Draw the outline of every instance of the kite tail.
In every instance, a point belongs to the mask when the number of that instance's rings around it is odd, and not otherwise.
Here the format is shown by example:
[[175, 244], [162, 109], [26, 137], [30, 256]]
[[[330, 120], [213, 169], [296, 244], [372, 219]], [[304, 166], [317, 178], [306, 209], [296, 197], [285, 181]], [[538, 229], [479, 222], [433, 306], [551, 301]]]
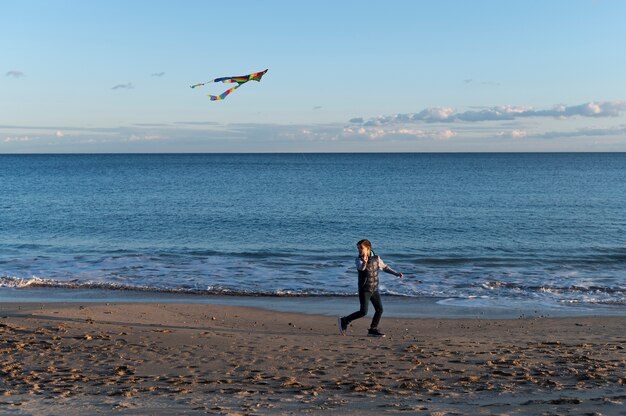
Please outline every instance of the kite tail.
[[214, 82], [212, 81], [208, 81], [210, 82], [195, 84], [196, 85], [191, 85], [190, 88], [194, 88], [203, 86], [209, 83]]
[[208, 96], [212, 102], [213, 101], [222, 100], [231, 93], [242, 85], [243, 84], [239, 84], [227, 90], [221, 94], [216, 96], [214, 95], [208, 95]]
[[190, 86], [190, 88], [195, 88], [199, 87], [204, 86], [210, 83], [215, 83], [219, 82], [226, 83], [240, 83], [238, 84], [244, 83], [248, 81], [247, 79], [244, 80], [243, 81], [241, 77], [232, 78], [234, 77], [226, 77], [222, 78], [218, 78], [204, 83], [200, 83], [196, 84]]

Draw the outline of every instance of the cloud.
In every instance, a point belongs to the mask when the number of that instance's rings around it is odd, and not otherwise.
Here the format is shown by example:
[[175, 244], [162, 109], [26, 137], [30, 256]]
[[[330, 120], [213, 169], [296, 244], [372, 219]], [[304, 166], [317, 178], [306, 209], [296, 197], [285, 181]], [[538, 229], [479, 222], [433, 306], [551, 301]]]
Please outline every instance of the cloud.
[[167, 127], [170, 125], [166, 123], [135, 123], [131, 125], [133, 126], [142, 127]]
[[157, 73], [152, 73], [151, 76], [154, 77], [161, 77], [165, 75], [165, 72], [159, 72]]
[[520, 129], [517, 129], [507, 132], [504, 131], [498, 132], [496, 136], [499, 138], [508, 138], [519, 139], [524, 138], [528, 136], [528, 132], [525, 130]]
[[211, 121], [182, 121], [178, 122], [174, 122], [173, 124], [179, 125], [200, 126], [212, 126], [220, 124], [220, 123], [215, 122]]
[[[461, 113], [450, 107], [428, 107], [416, 113], [398, 114], [367, 119], [355, 116], [346, 123], [228, 123], [213, 121], [207, 116], [187, 120], [138, 123], [119, 126], [97, 127], [80, 127], [63, 124], [34, 126], [12, 124], [0, 125], [0, 143], [9, 151], [20, 148], [48, 149], [52, 151], [184, 151], [236, 151], [240, 149], [253, 149], [257, 151], [371, 151], [492, 151], [581, 150], [626, 150], [626, 104], [622, 101], [590, 102], [573, 106], [561, 105], [545, 109], [520, 106], [469, 107]], [[620, 116], [616, 122], [610, 118]]]
[[7, 72], [6, 71], [5, 76], [15, 78], [20, 78], [25, 76], [25, 74], [21, 71], [15, 70], [11, 70]]
[[509, 131], [500, 131], [494, 136], [497, 138], [506, 138], [521, 139], [521, 138], [554, 140], [563, 139], [593, 137], [591, 138], [607, 137], [609, 136], [619, 138], [623, 138], [626, 134], [626, 125], [622, 125], [620, 126], [616, 126], [604, 128], [580, 128], [573, 130], [567, 130], [559, 131], [555, 130], [544, 132], [532, 132], [522, 129], [516, 129]]
[[132, 89], [134, 88], [131, 82], [126, 84], [118, 84], [114, 86], [111, 88], [112, 90], [125, 89]]
[[514, 138], [523, 138], [527, 136], [528, 135], [527, 131], [518, 129], [511, 131], [511, 137]]
[[456, 132], [448, 129], [438, 133], [438, 137], [437, 138], [441, 140], [447, 140], [452, 138], [456, 136], [457, 134]]
[[478, 110], [468, 110], [460, 113], [449, 107], [435, 107], [427, 108], [418, 113], [399, 114], [384, 116], [380, 116], [366, 120], [362, 118], [353, 118], [348, 122], [365, 126], [380, 126], [407, 123], [418, 123], [423, 122], [427, 123], [503, 121], [537, 117], [565, 118], [578, 116], [595, 118], [620, 116], [626, 109], [626, 101], [611, 101], [607, 102], [590, 102], [573, 106], [558, 105], [550, 109], [535, 109], [531, 107], [506, 105], [502, 106], [489, 107]]
[[125, 140], [128, 141], [132, 142], [143, 141], [148, 141], [165, 140], [166, 138], [160, 135], [152, 134], [132, 134]]
[[33, 140], [34, 139], [28, 136], [24, 136], [18, 137], [19, 136], [15, 136], [13, 137], [6, 137], [4, 140], [5, 143], [16, 142], [29, 142]]
[[536, 135], [535, 137], [547, 139], [558, 139], [576, 137], [589, 137], [612, 136], [622, 136], [626, 135], [626, 126], [613, 126], [615, 127], [601, 128], [582, 128], [571, 131], [550, 131]]
[[448, 140], [456, 136], [456, 132], [448, 129], [440, 131], [425, 130], [416, 128], [406, 127], [399, 128], [371, 127], [364, 126], [356, 127], [346, 126], [336, 138], [366, 138], [370, 140], [391, 139], [420, 139], [443, 140]]
[[568, 107], [562, 106], [558, 107], [556, 116], [560, 116], [562, 112], [564, 116], [572, 116], [576, 115], [592, 117], [614, 117], [620, 115], [621, 112], [626, 111], [626, 101], [617, 101], [615, 102], [606, 102], [600, 103], [592, 102], [576, 106]]

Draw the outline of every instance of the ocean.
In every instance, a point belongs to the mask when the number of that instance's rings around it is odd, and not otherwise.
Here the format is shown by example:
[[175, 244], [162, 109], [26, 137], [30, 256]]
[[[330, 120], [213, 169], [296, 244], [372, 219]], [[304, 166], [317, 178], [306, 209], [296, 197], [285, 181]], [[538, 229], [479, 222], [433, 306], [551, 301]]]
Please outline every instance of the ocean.
[[387, 296], [440, 299], [445, 302], [509, 305], [517, 301], [551, 306], [626, 307], [626, 154], [557, 153], [553, 154], [139, 154], [81, 155], [0, 155], [0, 291], [32, 287], [110, 289], [184, 293], [201, 295], [347, 296], [356, 294], [355, 243], [362, 238], [370, 239], [377, 254], [393, 268], [406, 274], [404, 279], [381, 273], [381, 291]]

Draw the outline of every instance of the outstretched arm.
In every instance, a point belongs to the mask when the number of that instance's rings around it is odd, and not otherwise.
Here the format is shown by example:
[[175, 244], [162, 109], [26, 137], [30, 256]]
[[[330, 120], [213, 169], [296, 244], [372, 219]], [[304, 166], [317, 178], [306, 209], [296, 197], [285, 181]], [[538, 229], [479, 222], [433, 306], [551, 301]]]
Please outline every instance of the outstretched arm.
[[398, 272], [395, 271], [388, 266], [386, 266], [383, 270], [384, 272], [395, 275], [396, 276], [402, 278], [404, 275], [402, 273]]
[[401, 278], [404, 276], [403, 274], [395, 271], [383, 262], [381, 258], [379, 256], [379, 268], [383, 271], [390, 274], [394, 275]]

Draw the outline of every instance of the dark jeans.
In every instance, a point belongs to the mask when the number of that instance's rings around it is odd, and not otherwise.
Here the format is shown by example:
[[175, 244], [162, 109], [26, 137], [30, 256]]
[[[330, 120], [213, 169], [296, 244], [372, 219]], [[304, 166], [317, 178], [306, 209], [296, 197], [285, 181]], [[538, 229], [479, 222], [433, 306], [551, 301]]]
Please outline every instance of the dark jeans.
[[375, 311], [371, 324], [370, 328], [377, 328], [381, 318], [383, 312], [383, 308], [380, 295], [378, 291], [372, 292], [359, 291], [359, 295], [360, 309], [344, 318], [346, 325], [355, 320], [363, 317], [367, 315], [368, 309], [368, 305], [370, 301], [374, 307]]

